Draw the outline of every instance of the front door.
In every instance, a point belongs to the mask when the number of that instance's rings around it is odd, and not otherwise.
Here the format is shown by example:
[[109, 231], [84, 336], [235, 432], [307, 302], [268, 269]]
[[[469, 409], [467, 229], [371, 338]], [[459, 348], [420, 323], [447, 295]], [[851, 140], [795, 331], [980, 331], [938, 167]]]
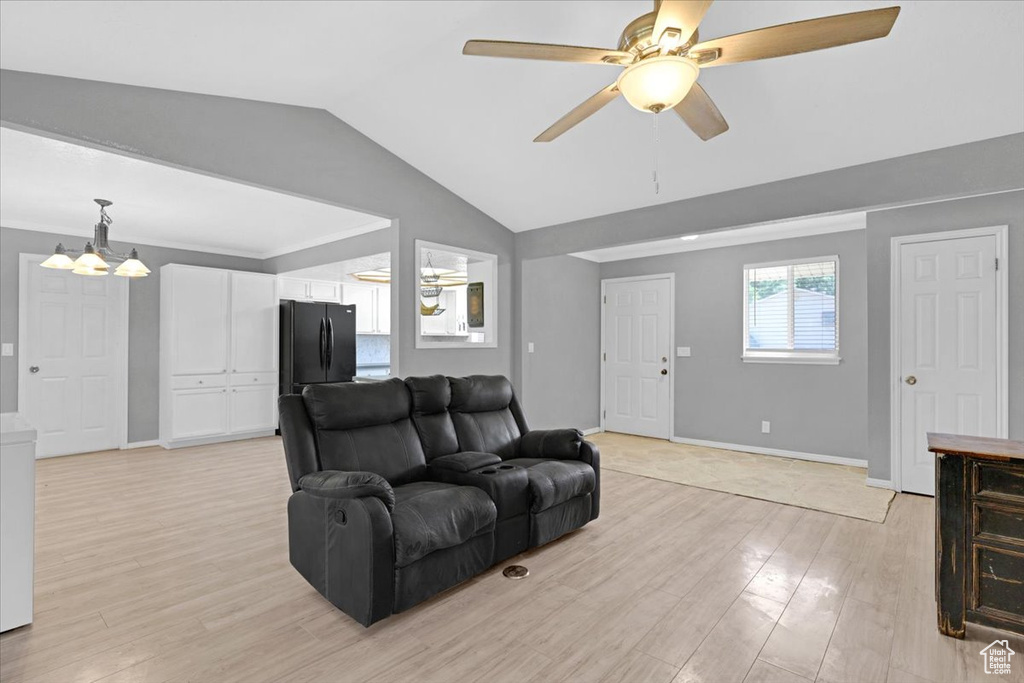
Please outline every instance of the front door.
[[605, 289], [604, 334], [605, 345], [603, 360], [605, 377], [604, 428], [610, 431], [667, 439], [671, 437], [670, 399], [672, 387], [669, 362], [671, 349], [670, 310], [671, 280], [664, 278], [608, 282]]
[[993, 437], [997, 436], [997, 378], [996, 237], [990, 236], [944, 239], [900, 245], [899, 375], [900, 387], [899, 425], [901, 489], [910, 492], [935, 495], [934, 455], [927, 451], [926, 432], [940, 432]]
[[20, 355], [19, 381], [23, 383], [19, 410], [37, 431], [37, 457], [42, 457], [114, 449], [120, 446], [124, 407], [122, 391], [124, 357], [124, 302], [126, 279], [110, 275], [98, 277], [75, 275], [69, 271], [38, 267], [43, 257], [23, 260], [25, 290], [19, 300], [25, 309], [26, 329]]

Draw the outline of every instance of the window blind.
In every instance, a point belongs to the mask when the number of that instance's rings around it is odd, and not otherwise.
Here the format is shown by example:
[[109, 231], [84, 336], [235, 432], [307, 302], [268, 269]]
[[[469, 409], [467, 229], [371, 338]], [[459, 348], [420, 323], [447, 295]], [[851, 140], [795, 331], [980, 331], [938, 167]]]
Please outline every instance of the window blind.
[[805, 354], [836, 354], [838, 345], [836, 305], [837, 279], [837, 260], [831, 259], [811, 262], [803, 261], [745, 267], [745, 330], [744, 355], [797, 356]]

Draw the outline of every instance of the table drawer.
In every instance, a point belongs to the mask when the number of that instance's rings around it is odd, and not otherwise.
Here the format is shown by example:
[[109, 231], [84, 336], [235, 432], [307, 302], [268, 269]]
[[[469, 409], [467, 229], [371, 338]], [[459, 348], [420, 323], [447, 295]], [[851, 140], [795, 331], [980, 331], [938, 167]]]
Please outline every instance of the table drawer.
[[172, 376], [171, 381], [171, 385], [172, 389], [190, 389], [199, 388], [222, 387], [226, 386], [226, 376], [222, 374], [217, 374], [213, 375], [184, 375]]
[[973, 561], [973, 608], [978, 612], [994, 614], [1024, 624], [1024, 553], [981, 545], [975, 545]]
[[278, 374], [275, 372], [259, 372], [255, 373], [233, 373], [231, 376], [231, 384], [236, 387], [241, 386], [266, 385], [278, 383]]
[[1007, 505], [998, 505], [987, 503], [975, 503], [973, 519], [973, 534], [975, 538], [982, 540], [992, 540], [1024, 546], [1024, 507], [1019, 507]]
[[972, 469], [973, 491], [975, 496], [982, 499], [1003, 500], [1024, 504], [1024, 467], [984, 462], [974, 462]]

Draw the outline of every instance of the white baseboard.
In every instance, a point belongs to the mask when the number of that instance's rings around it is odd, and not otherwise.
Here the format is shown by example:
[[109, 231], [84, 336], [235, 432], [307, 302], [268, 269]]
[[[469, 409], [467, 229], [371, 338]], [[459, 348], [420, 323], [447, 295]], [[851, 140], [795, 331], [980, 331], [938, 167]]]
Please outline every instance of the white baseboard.
[[807, 453], [787, 450], [735, 444], [704, 440], [681, 437], [671, 437], [670, 442], [692, 445], [759, 454], [831, 464], [867, 468], [867, 460], [827, 455]]
[[581, 430], [583, 435], [587, 436], [605, 431], [600, 427], [593, 427], [587, 429]]
[[872, 487], [885, 489], [894, 490], [893, 483], [889, 480], [877, 479], [868, 477], [865, 482], [867, 486]]
[[143, 448], [159, 446], [160, 442], [157, 440], [150, 440], [148, 441], [130, 442], [125, 445], [120, 449], [125, 450]]
[[276, 432], [273, 429], [231, 434], [224, 434], [210, 437], [206, 437], [185, 439], [162, 441], [156, 443], [166, 449], [172, 449], [195, 446], [205, 445], [273, 436]]

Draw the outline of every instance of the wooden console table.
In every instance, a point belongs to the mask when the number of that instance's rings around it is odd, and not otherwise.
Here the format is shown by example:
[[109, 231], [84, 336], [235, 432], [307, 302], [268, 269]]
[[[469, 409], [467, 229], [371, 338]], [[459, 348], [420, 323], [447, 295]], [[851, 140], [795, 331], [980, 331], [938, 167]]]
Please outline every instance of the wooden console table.
[[963, 639], [967, 621], [1024, 634], [1024, 442], [999, 439], [928, 433], [928, 449], [936, 454], [936, 591], [939, 631], [946, 635]]

